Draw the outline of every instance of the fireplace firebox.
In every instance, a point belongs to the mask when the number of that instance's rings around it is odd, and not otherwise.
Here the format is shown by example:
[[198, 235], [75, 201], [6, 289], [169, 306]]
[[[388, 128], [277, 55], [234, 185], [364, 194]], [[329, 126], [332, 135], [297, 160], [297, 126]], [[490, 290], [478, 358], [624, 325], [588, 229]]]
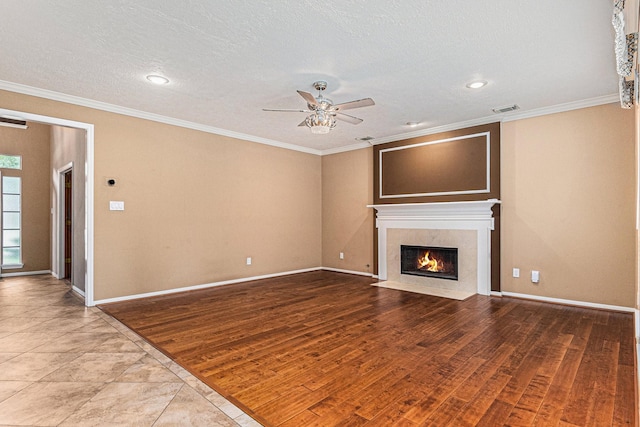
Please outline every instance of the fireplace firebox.
[[458, 280], [458, 248], [453, 248], [401, 245], [401, 274], [405, 274], [453, 280]]

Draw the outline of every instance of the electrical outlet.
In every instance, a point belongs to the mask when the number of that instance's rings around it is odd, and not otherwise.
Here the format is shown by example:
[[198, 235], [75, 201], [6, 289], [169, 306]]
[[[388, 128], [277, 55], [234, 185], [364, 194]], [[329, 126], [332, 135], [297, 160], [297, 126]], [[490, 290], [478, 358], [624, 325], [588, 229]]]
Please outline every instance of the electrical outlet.
[[531, 281], [534, 283], [539, 283], [540, 277], [540, 272], [536, 270], [533, 270], [531, 273]]
[[513, 268], [513, 274], [512, 274], [514, 278], [519, 278], [520, 276], [520, 269], [518, 268]]
[[342, 252], [339, 253], [339, 258], [342, 259], [344, 259], [344, 253]]
[[252, 265], [252, 259], [251, 257], [247, 257], [246, 260], [246, 265]]

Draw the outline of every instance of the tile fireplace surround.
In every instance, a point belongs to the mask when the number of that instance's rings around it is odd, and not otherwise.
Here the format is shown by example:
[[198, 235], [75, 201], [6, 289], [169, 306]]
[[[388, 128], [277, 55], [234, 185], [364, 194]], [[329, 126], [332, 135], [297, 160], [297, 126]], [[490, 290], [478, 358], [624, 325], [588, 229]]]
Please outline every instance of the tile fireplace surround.
[[[395, 255], [399, 252], [399, 243], [417, 245], [424, 243], [427, 245], [435, 243], [441, 246], [459, 247], [462, 251], [467, 253], [467, 260], [472, 260], [461, 266], [466, 273], [460, 277], [459, 283], [435, 279], [440, 284], [435, 286], [471, 290], [482, 295], [489, 295], [491, 288], [491, 232], [494, 228], [494, 220], [492, 212], [493, 205], [501, 202], [497, 198], [483, 201], [368, 205], [376, 210], [376, 226], [378, 230], [378, 279], [383, 280], [391, 280], [412, 283], [411, 278], [400, 274], [399, 258]], [[471, 232], [459, 232], [455, 230], [470, 230]], [[472, 262], [475, 257], [477, 263]]]

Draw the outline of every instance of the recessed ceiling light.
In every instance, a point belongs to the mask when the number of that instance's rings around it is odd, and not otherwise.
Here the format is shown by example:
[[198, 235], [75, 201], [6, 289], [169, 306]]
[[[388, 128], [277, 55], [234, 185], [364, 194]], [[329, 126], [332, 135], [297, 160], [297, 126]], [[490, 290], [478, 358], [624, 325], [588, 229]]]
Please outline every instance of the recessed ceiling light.
[[149, 81], [157, 85], [164, 85], [170, 82], [168, 78], [158, 75], [147, 75], [146, 78]]
[[411, 121], [410, 122], [406, 122], [406, 125], [410, 127], [416, 127], [420, 124], [419, 122]]
[[466, 87], [472, 89], [478, 89], [483, 87], [488, 84], [487, 83], [486, 81], [482, 81], [478, 80], [480, 81], [474, 81], [467, 84]]

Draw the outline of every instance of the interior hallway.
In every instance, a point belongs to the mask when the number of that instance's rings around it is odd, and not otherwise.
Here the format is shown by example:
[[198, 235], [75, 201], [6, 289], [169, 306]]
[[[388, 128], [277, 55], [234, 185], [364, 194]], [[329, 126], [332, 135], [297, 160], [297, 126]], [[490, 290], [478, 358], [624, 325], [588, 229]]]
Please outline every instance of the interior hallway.
[[0, 425], [29, 426], [99, 426], [103, 425], [170, 426], [260, 426], [235, 406], [148, 344], [122, 324], [94, 307], [85, 308], [81, 299], [70, 290], [70, 286], [48, 275], [7, 278], [0, 280]]

